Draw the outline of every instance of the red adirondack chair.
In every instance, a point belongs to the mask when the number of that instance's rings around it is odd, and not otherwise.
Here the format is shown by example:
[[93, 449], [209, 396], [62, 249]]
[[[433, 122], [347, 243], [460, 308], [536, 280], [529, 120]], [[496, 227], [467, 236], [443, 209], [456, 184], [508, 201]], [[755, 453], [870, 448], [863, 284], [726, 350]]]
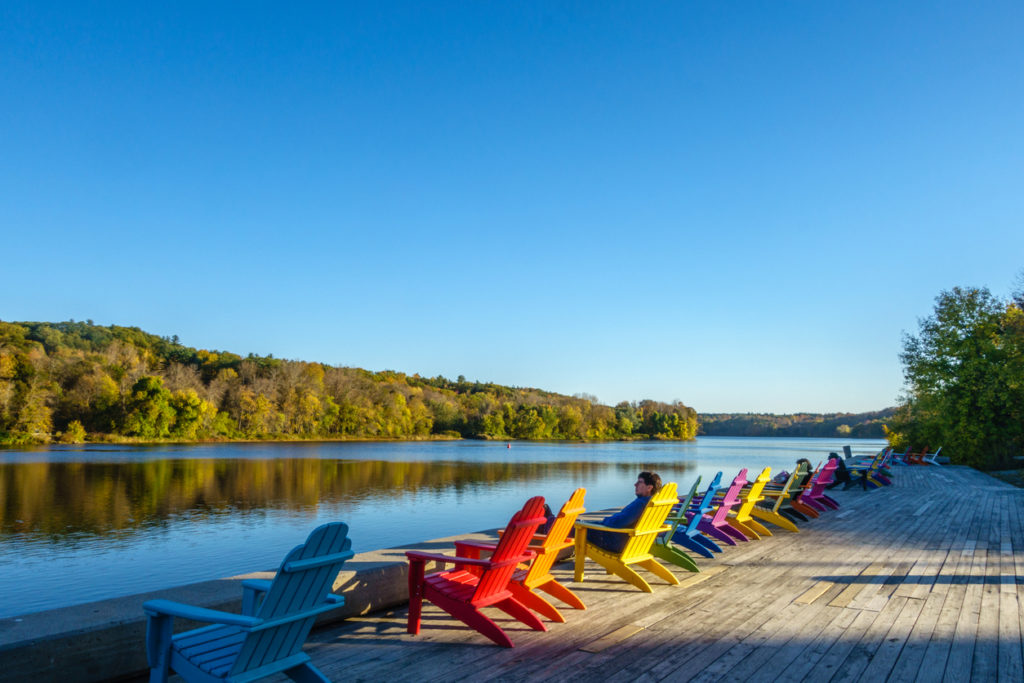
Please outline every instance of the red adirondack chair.
[[[409, 576], [410, 599], [407, 630], [410, 634], [418, 634], [420, 630], [422, 600], [426, 599], [499, 645], [513, 648], [513, 643], [501, 628], [480, 610], [485, 607], [496, 607], [535, 630], [546, 631], [546, 627], [535, 614], [513, 597], [509, 583], [519, 563], [528, 561], [535, 554], [526, 548], [540, 524], [545, 522], [543, 497], [534, 497], [527, 501], [523, 508], [513, 516], [490, 558], [483, 559], [410, 551], [405, 552], [410, 563]], [[425, 564], [429, 561], [457, 565], [454, 569], [441, 571], [425, 575]]]

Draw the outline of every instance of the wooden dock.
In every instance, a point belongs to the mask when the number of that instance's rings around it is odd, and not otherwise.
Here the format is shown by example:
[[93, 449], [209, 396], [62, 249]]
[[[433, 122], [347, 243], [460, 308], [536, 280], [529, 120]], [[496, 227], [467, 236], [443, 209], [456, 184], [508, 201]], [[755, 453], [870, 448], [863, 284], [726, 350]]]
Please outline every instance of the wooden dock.
[[[588, 605], [588, 611], [566, 610], [567, 624], [550, 623], [548, 632], [534, 632], [494, 611], [494, 616], [517, 645], [501, 649], [426, 603], [421, 636], [406, 635], [404, 609], [347, 620], [342, 626], [315, 633], [306, 650], [331, 680], [505, 680], [838, 681], [1024, 681], [1022, 586], [1024, 579], [1024, 491], [965, 467], [899, 467], [892, 487], [866, 492], [856, 489], [834, 493], [843, 507], [802, 525], [798, 535], [780, 529], [771, 537], [728, 548], [713, 560], [698, 559], [701, 573], [676, 572], [683, 585], [669, 586], [653, 578], [654, 594], [645, 594], [588, 563], [586, 582], [570, 585]], [[565, 582], [573, 580], [568, 562], [559, 570]]]

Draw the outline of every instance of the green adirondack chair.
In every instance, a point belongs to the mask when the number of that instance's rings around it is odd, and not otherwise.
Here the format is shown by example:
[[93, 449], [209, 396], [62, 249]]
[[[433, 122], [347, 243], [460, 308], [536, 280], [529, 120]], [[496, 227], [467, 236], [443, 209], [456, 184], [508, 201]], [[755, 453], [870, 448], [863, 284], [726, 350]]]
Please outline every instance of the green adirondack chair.
[[700, 572], [699, 568], [691, 557], [679, 547], [670, 541], [681, 524], [685, 528], [688, 523], [687, 513], [702, 478], [698, 477], [685, 499], [680, 499], [680, 503], [665, 521], [670, 526], [670, 530], [658, 536], [650, 550], [651, 554], [658, 558], [693, 572]]
[[[320, 526], [311, 533], [306, 542], [289, 552], [273, 580], [247, 580], [243, 582], [243, 607], [240, 615], [158, 599], [145, 602], [143, 607], [148, 619], [146, 641], [151, 683], [166, 683], [170, 668], [187, 681], [241, 683], [280, 673], [303, 683], [330, 683], [301, 649], [317, 615], [344, 605], [344, 598], [331, 593], [334, 581], [344, 562], [353, 556], [346, 524], [338, 522]], [[172, 635], [174, 616], [214, 625]]]

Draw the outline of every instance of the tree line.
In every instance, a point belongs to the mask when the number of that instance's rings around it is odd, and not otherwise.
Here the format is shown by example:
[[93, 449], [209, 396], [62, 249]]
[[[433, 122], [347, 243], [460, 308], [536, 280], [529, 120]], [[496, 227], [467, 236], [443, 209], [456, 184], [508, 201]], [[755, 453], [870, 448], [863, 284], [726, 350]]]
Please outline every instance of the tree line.
[[0, 443], [19, 444], [48, 442], [273, 439], [366, 439], [467, 438], [554, 440], [664, 439], [687, 440], [696, 437], [697, 413], [680, 402], [666, 403], [647, 400], [605, 406], [589, 395], [567, 396], [533, 388], [522, 388], [441, 377], [427, 378], [387, 370], [378, 372], [354, 368], [186, 347], [175, 337], [158, 337], [134, 327], [100, 326], [90, 322], [0, 322]]
[[1024, 280], [1022, 276], [1020, 288], [1008, 299], [997, 298], [986, 288], [954, 288], [938, 295], [932, 315], [920, 320], [918, 334], [904, 336], [901, 356], [906, 384], [906, 392], [890, 425], [889, 441], [897, 450], [941, 447], [953, 462], [985, 469], [1021, 469], [1024, 453]]
[[712, 413], [699, 415], [700, 434], [709, 436], [796, 437], [885, 438], [885, 424], [896, 412], [896, 408], [888, 408], [883, 410], [856, 414], [846, 413], [817, 414], [813, 413], [783, 414], [737, 413]]

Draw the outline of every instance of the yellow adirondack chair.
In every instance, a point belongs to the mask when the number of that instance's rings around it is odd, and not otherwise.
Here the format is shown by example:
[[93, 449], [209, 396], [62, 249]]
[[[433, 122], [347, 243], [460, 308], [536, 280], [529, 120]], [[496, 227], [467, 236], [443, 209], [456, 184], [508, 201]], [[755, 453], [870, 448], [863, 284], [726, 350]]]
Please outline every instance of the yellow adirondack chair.
[[736, 512], [729, 517], [728, 523], [750, 538], [757, 539], [764, 535], [771, 536], [771, 532], [752, 517], [753, 511], [757, 503], [765, 499], [762, 492], [769, 481], [771, 476], [771, 468], [767, 466], [747, 489], [742, 503]]
[[[565, 623], [565, 618], [557, 608], [536, 591], [543, 591], [576, 609], [585, 610], [586, 606], [580, 598], [568, 588], [555, 579], [551, 571], [560, 551], [574, 545], [574, 539], [568, 536], [578, 516], [585, 511], [584, 504], [585, 488], [578, 488], [563, 506], [554, 520], [547, 534], [535, 535], [528, 548], [534, 551], [535, 556], [527, 566], [516, 571], [511, 580], [509, 587], [515, 599], [536, 612], [554, 621]], [[476, 543], [456, 542], [456, 555], [477, 558], [481, 550], [487, 551], [495, 546]]]
[[795, 533], [799, 533], [799, 529], [794, 522], [781, 513], [780, 509], [791, 496], [801, 490], [799, 483], [807, 475], [807, 468], [802, 463], [789, 477], [782, 486], [765, 488], [762, 491], [762, 497], [775, 501], [771, 507], [755, 506], [750, 511], [750, 515]]
[[[612, 528], [600, 524], [576, 522], [575, 572], [574, 581], [581, 582], [584, 578], [584, 564], [587, 557], [597, 562], [609, 573], [614, 574], [646, 592], [654, 591], [644, 578], [631, 567], [639, 566], [655, 574], [670, 584], [678, 585], [679, 581], [673, 573], [657, 561], [651, 553], [651, 548], [658, 535], [671, 529], [665, 522], [672, 509], [678, 502], [676, 484], [669, 482], [649, 500], [635, 528]], [[626, 534], [628, 539], [622, 552], [609, 551], [587, 542], [587, 531], [591, 529]]]

